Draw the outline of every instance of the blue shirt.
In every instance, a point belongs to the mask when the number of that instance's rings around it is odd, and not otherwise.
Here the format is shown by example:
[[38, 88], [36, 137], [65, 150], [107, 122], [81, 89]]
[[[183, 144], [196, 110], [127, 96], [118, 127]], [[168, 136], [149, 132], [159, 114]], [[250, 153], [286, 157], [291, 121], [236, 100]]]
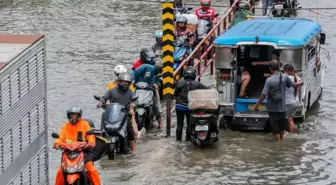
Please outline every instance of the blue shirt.
[[133, 71], [131, 73], [132, 82], [133, 80], [135, 85], [136, 83], [140, 82], [145, 82], [151, 85], [155, 84], [156, 80], [155, 79], [155, 67], [154, 65], [146, 64], [142, 64], [142, 65]]

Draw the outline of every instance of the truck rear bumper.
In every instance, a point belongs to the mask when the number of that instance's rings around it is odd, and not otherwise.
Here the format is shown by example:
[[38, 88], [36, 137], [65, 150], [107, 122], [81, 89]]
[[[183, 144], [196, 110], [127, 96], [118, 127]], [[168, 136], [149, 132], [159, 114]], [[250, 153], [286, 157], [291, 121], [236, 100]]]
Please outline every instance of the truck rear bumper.
[[258, 112], [254, 113], [251, 112], [247, 113], [236, 113], [233, 117], [232, 122], [234, 127], [238, 129], [245, 130], [249, 130], [262, 131], [266, 129], [266, 124], [268, 121], [268, 113], [266, 112]]

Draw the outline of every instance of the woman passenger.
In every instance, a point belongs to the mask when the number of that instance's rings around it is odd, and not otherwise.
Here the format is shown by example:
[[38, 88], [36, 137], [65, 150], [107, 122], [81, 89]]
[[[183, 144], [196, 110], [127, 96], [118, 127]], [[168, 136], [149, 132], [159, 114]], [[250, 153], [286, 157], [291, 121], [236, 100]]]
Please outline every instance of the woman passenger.
[[[290, 87], [292, 88], [286, 88], [286, 95], [285, 93], [286, 101], [286, 111], [287, 109], [286, 115], [288, 118], [289, 132], [292, 133], [294, 133], [295, 129], [294, 121], [293, 120], [293, 116], [298, 106], [298, 103], [297, 88], [296, 88]], [[283, 67], [286, 75], [295, 83], [299, 82], [302, 80], [298, 77], [297, 77], [296, 73], [292, 64], [287, 64]]]

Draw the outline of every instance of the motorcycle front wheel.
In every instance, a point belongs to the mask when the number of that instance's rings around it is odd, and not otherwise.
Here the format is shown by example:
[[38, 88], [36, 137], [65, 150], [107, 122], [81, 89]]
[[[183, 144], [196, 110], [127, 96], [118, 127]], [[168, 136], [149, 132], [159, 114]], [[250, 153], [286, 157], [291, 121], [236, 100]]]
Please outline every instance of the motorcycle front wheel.
[[112, 143], [107, 146], [107, 151], [106, 152], [109, 160], [114, 160], [115, 158], [115, 151], [116, 145]]
[[143, 128], [141, 127], [145, 127], [146, 123], [145, 125], [145, 115], [140, 116], [138, 115], [137, 115], [137, 119], [138, 129], [139, 131]]

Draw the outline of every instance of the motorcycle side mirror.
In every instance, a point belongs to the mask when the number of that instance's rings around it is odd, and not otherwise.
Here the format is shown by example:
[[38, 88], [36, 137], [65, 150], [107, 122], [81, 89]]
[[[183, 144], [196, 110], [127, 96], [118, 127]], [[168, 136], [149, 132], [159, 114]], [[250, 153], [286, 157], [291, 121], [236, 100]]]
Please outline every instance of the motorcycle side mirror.
[[132, 102], [136, 101], [136, 100], [140, 97], [136, 96], [132, 98]]
[[92, 96], [97, 100], [100, 101], [101, 99], [101, 97], [96, 95]]
[[216, 12], [215, 17], [218, 17], [219, 13], [217, 13]]
[[192, 7], [188, 7], [188, 10], [192, 10], [193, 8]]
[[325, 43], [326, 38], [326, 34], [325, 33], [321, 33], [320, 36], [320, 44], [324, 45]]
[[52, 138], [58, 139], [59, 137], [60, 136], [56, 133], [53, 133], [51, 134]]
[[88, 135], [93, 135], [95, 132], [95, 130], [93, 129], [90, 130], [85, 133]]

